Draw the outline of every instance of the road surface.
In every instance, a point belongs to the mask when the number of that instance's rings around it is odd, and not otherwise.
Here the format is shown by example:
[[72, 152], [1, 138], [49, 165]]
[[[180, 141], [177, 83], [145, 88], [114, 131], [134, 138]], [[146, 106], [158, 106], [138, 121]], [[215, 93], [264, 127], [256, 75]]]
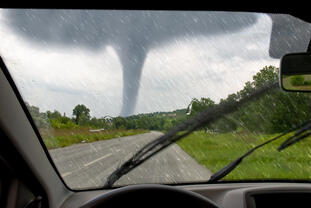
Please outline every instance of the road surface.
[[[106, 182], [106, 178], [119, 166], [128, 159], [144, 145], [164, 134], [160, 132], [153, 131], [149, 133], [95, 142], [91, 143], [77, 144], [62, 148], [54, 149], [49, 151], [60, 173], [69, 187], [74, 189], [101, 187]], [[137, 183], [169, 183], [199, 181], [207, 181], [211, 175], [211, 171], [200, 165], [191, 157], [180, 148], [177, 144], [174, 144], [160, 152], [118, 180], [114, 185], [123, 185]]]

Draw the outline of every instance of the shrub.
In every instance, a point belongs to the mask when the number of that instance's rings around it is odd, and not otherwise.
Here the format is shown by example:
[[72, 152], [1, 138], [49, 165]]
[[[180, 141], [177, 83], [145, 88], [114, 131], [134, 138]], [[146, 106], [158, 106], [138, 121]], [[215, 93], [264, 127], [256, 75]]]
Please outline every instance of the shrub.
[[304, 77], [302, 75], [298, 75], [296, 76], [292, 76], [290, 79], [291, 84], [294, 86], [299, 86], [304, 85]]
[[65, 123], [63, 122], [59, 119], [51, 119], [50, 121], [51, 127], [56, 129], [65, 128], [74, 128], [78, 126], [79, 125], [77, 125], [70, 120], [69, 120]]

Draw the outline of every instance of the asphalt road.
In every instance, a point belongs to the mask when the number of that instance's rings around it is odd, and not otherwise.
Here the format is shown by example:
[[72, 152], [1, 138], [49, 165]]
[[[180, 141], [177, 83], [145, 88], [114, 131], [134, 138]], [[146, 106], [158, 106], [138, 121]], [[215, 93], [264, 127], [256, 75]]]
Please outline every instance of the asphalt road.
[[[72, 145], [64, 148], [54, 149], [49, 151], [57, 167], [68, 186], [74, 189], [93, 187], [101, 187], [106, 182], [106, 178], [118, 167], [129, 158], [144, 145], [162, 135], [161, 132], [153, 131], [149, 133], [96, 142], [90, 143]], [[137, 183], [179, 183], [195, 181], [207, 181], [211, 175], [211, 171], [200, 165], [191, 157], [180, 148], [177, 144], [174, 144], [160, 152], [130, 172], [119, 179], [114, 185], [123, 185]]]

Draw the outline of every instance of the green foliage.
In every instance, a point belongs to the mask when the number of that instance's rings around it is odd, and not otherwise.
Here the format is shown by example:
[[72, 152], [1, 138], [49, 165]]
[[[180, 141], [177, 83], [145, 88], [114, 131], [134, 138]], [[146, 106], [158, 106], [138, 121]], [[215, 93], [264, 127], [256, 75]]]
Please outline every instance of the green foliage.
[[98, 118], [94, 117], [89, 121], [89, 125], [94, 128], [98, 128], [98, 129], [100, 128], [109, 129], [111, 128], [110, 121], [109, 119], [103, 118]]
[[39, 109], [38, 107], [29, 105], [26, 101], [25, 103], [27, 108], [31, 115], [33, 120], [35, 123], [37, 127], [42, 128], [48, 128], [49, 126], [49, 120], [46, 114], [44, 113], [40, 113]]
[[77, 125], [68, 118], [62, 118], [64, 117], [57, 119], [51, 119], [50, 122], [51, 127], [55, 129], [68, 128], [76, 128], [79, 126]]
[[173, 123], [171, 119], [166, 119], [163, 125], [163, 129], [167, 131], [168, 130], [172, 128], [173, 128], [174, 124], [173, 126]]
[[43, 140], [48, 149], [58, 148], [63, 147], [69, 146], [73, 144], [84, 143], [94, 142], [99, 141], [111, 139], [127, 136], [131, 136], [133, 135], [146, 133], [149, 131], [143, 130], [106, 130], [94, 133], [89, 131], [89, 129], [81, 127], [80, 128], [72, 129], [55, 129], [55, 130], [53, 135], [43, 134]]
[[[252, 131], [272, 133], [285, 131], [301, 124], [305, 121], [310, 118], [311, 113], [310, 108], [311, 98], [309, 94], [294, 92], [285, 92], [278, 88], [263, 96], [257, 100], [248, 104], [248, 105], [241, 107], [241, 109], [233, 114], [233, 117], [246, 128]], [[269, 67], [265, 67], [256, 74], [253, 78], [253, 82], [248, 84], [247, 87], [248, 91], [256, 90], [268, 82], [274, 81], [278, 81], [278, 68], [270, 66]], [[243, 92], [246, 91], [245, 88], [238, 94], [243, 98]]]
[[74, 128], [78, 126], [73, 122], [72, 122], [70, 118], [65, 116], [65, 113], [62, 117], [61, 113], [56, 110], [53, 111], [55, 112], [47, 111], [46, 114], [49, 121], [50, 126], [53, 128], [57, 129], [64, 128]]
[[171, 128], [175, 125], [185, 120], [186, 118], [186, 109], [181, 109], [170, 112], [156, 112], [152, 113], [135, 115], [127, 117], [116, 117], [111, 120], [113, 128], [120, 129], [136, 129], [157, 130], [162, 131], [167, 130]]
[[56, 110], [54, 110], [53, 114], [51, 111], [47, 111], [46, 113], [48, 118], [51, 119], [60, 119], [62, 117], [61, 113]]
[[73, 118], [69, 118], [64, 113], [63, 117], [60, 112], [56, 110], [52, 112], [48, 110], [46, 113], [40, 113], [39, 108], [35, 106], [30, 106], [27, 104], [30, 112], [39, 129], [42, 128], [67, 129], [79, 128], [84, 127], [88, 127], [94, 129], [111, 129], [128, 130], [132, 129], [157, 130], [162, 131], [167, 130], [186, 119], [186, 109], [180, 109], [170, 112], [158, 112], [143, 114], [135, 115], [127, 117], [114, 117], [107, 116], [99, 118], [94, 117], [90, 118], [90, 110], [85, 105], [81, 104], [74, 107], [73, 112]]
[[[191, 117], [213, 106], [215, 106], [215, 102], [213, 101], [209, 98], [202, 98], [199, 100], [195, 98], [193, 98], [187, 109], [188, 115], [189, 116]], [[226, 118], [222, 118], [215, 122], [211, 124], [204, 127], [203, 128], [205, 131], [210, 130], [210, 131], [225, 132], [231, 131], [236, 129], [237, 127], [236, 123], [232, 121], [232, 119], [225, 117]], [[221, 103], [226, 102], [230, 102], [239, 100], [236, 94], [230, 94], [226, 100], [222, 100], [220, 101]]]
[[75, 123], [81, 125], [87, 125], [90, 119], [90, 111], [85, 105], [81, 104], [77, 105], [73, 110], [73, 114], [75, 117]]
[[297, 76], [292, 76], [290, 79], [290, 83], [294, 86], [300, 86], [304, 85], [304, 77], [301, 75], [295, 75]]
[[125, 129], [127, 125], [127, 122], [125, 118], [118, 116], [120, 117], [116, 117], [112, 119], [114, 128], [119, 129]]
[[266, 66], [258, 72], [254, 77], [253, 75], [253, 81], [252, 83], [255, 89], [257, 89], [265, 85], [269, 82], [274, 81], [278, 81], [279, 73], [279, 69], [273, 66]]
[[210, 125], [210, 129], [213, 131], [222, 133], [231, 132], [237, 129], [238, 126], [236, 122], [232, 116], [226, 116], [222, 118], [221, 118], [217, 121], [214, 123]]
[[[211, 107], [227, 102], [235, 102], [248, 96], [253, 92], [266, 84], [267, 82], [278, 81], [278, 75], [279, 69], [272, 66], [266, 66], [253, 76], [253, 80], [246, 82], [243, 89], [235, 93], [228, 95], [226, 99], [221, 99], [219, 104], [215, 104], [215, 102], [209, 98], [192, 99], [187, 109], [181, 109], [170, 112], [156, 112], [152, 113], [135, 115], [127, 117], [117, 117], [91, 118], [89, 108], [82, 104], [75, 106], [73, 110], [73, 118], [66, 117], [56, 110], [43, 113], [40, 112], [38, 107], [27, 105], [28, 108], [36, 124], [40, 128], [46, 128], [53, 127], [54, 129], [71, 128], [77, 128], [83, 126], [97, 129], [101, 128], [106, 129], [140, 129], [166, 131], [181, 122]], [[268, 133], [281, 132], [290, 129], [301, 124], [311, 116], [311, 96], [305, 93], [285, 92], [279, 89], [275, 89], [258, 99], [240, 107], [237, 111], [229, 115], [224, 116], [208, 126], [202, 127], [206, 131], [226, 132], [235, 131], [241, 127], [250, 131]]]
[[193, 116], [200, 112], [204, 111], [205, 110], [210, 107], [211, 107], [215, 105], [215, 102], [209, 98], [202, 98], [199, 100], [195, 98], [194, 97], [189, 105], [188, 104], [187, 113], [188, 115]]
[[[311, 110], [310, 106], [311, 102], [310, 94], [294, 92], [285, 92], [278, 88], [270, 92], [256, 100], [243, 106], [238, 110], [230, 115], [225, 115], [227, 116], [219, 119], [219, 120], [207, 127], [211, 130], [219, 132], [228, 132], [236, 130], [238, 126], [242, 126], [250, 131], [270, 133], [285, 131], [301, 124], [308, 119], [310, 119], [311, 114]], [[246, 82], [244, 88], [238, 92], [228, 95], [226, 99], [221, 99], [220, 104], [227, 102], [235, 102], [246, 97], [269, 82], [278, 82], [278, 77], [279, 69], [272, 66], [266, 66], [253, 76], [253, 81]], [[193, 99], [188, 107], [188, 113], [190, 108], [191, 110], [190, 116], [207, 109], [215, 104], [209, 98], [201, 99], [201, 100]]]

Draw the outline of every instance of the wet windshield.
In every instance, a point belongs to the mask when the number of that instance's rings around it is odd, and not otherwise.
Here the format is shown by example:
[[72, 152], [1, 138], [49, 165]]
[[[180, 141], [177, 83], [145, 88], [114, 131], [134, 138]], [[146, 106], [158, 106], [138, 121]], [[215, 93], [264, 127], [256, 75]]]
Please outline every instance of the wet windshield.
[[[110, 175], [141, 148], [149, 142], [159, 138], [175, 126], [197, 115], [204, 110], [226, 103], [240, 100], [270, 82], [277, 82], [280, 57], [288, 52], [300, 52], [306, 50], [311, 31], [311, 25], [289, 15], [275, 15], [255, 13], [178, 11], [38, 10], [21, 9], [17, 10], [3, 9], [0, 13], [0, 54], [8, 68], [51, 156], [62, 178], [70, 189], [102, 188]], [[120, 178], [114, 185], [119, 186], [142, 183], [178, 184], [206, 182], [216, 172], [251, 148], [303, 123], [311, 117], [311, 94], [286, 92], [278, 88], [259, 98], [239, 107], [236, 111], [221, 117], [212, 123], [203, 126], [165, 149]], [[310, 180], [311, 147], [307, 138], [281, 152], [276, 151], [283, 140], [272, 142], [246, 158], [236, 169], [221, 180]]]

